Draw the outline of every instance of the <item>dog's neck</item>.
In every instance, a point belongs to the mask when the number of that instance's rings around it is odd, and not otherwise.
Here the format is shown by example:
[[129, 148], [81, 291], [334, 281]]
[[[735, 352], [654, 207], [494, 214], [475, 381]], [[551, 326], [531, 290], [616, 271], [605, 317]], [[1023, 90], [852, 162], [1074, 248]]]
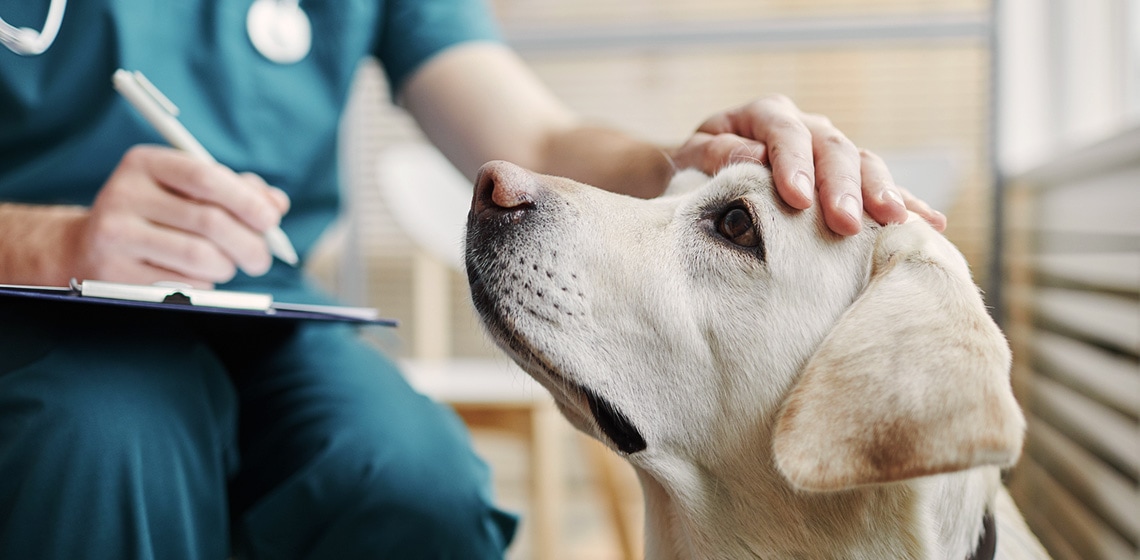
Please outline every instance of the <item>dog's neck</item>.
[[984, 512], [999, 482], [997, 469], [982, 469], [829, 493], [798, 492], [782, 479], [769, 457], [756, 457], [738, 464], [719, 467], [701, 467], [676, 461], [650, 472], [636, 467], [646, 499], [646, 559], [653, 560], [736, 558], [868, 559], [875, 558], [944, 559], [969, 558], [978, 541]]

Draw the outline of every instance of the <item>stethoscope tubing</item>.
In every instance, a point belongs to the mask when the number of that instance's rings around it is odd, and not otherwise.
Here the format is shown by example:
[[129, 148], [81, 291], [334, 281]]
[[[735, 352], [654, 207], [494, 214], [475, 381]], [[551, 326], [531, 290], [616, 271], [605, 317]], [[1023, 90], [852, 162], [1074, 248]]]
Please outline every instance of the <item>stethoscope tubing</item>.
[[18, 28], [8, 23], [0, 16], [0, 42], [14, 53], [26, 56], [34, 56], [44, 53], [54, 42], [62, 23], [66, 7], [66, 0], [50, 0], [48, 12], [42, 29], [38, 32], [30, 28], [24, 27]]
[[[67, 0], [50, 0], [48, 12], [43, 26], [39, 32], [27, 27], [15, 27], [0, 17], [0, 43], [16, 54], [26, 56], [36, 56], [44, 53], [52, 46], [60, 29], [65, 12]], [[294, 62], [308, 53], [308, 21], [299, 5], [301, 0], [275, 0], [279, 8], [296, 11], [304, 21], [305, 31], [304, 47], [298, 52], [300, 56], [290, 55], [288, 61], [280, 59], [263, 50], [264, 46], [255, 41], [255, 47], [271, 60], [283, 63]]]

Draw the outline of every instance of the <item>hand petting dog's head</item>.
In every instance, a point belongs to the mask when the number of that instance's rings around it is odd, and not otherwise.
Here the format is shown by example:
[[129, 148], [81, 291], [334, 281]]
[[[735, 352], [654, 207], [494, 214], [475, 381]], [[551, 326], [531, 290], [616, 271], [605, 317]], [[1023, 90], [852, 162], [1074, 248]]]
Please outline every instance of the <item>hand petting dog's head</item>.
[[815, 210], [797, 211], [779, 201], [766, 168], [750, 164], [731, 166], [711, 179], [687, 175], [665, 196], [649, 201], [616, 195], [565, 179], [536, 175], [500, 161], [482, 169], [468, 222], [467, 268], [475, 304], [491, 334], [519, 364], [548, 389], [572, 424], [615, 448], [647, 472], [677, 471], [680, 464], [707, 470], [746, 457], [775, 467], [796, 489], [835, 490], [987, 465], [1011, 465], [1019, 455], [1024, 422], [1008, 385], [1009, 351], [1004, 339], [987, 314], [963, 258], [945, 239], [919, 220], [883, 228], [867, 220], [861, 234], [844, 238], [831, 233]]

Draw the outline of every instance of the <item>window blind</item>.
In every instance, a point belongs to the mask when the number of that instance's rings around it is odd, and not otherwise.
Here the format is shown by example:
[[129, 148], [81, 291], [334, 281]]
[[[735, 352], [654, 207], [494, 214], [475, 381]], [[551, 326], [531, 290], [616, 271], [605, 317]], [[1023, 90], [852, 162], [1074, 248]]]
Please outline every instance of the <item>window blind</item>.
[[1056, 559], [1140, 559], [1140, 219], [1140, 132], [1139, 128], [1067, 155], [1014, 179], [1010, 189], [1010, 249], [1007, 260], [1009, 303], [1008, 329], [1015, 355], [1014, 382], [1030, 422], [1024, 457], [1009, 484], [1031, 527]]

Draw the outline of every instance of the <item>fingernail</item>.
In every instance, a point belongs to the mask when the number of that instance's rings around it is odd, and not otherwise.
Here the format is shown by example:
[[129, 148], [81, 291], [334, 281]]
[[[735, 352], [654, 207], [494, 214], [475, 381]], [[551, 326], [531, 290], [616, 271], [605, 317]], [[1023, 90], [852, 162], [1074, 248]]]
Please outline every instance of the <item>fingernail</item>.
[[852, 217], [854, 220], [859, 221], [861, 216], [862, 210], [861, 204], [853, 195], [845, 194], [838, 200], [838, 207]]
[[242, 267], [244, 272], [251, 277], [259, 277], [265, 275], [269, 270], [271, 266], [271, 262], [262, 263], [261, 261], [251, 266]]
[[271, 210], [265, 210], [260, 212], [260, 219], [263, 226], [260, 231], [263, 231], [269, 229], [279, 224], [280, 220], [280, 215]]
[[885, 202], [893, 203], [905, 209], [905, 204], [901, 196], [898, 192], [893, 190], [887, 189], [882, 192], [881, 198]]
[[290, 207], [291, 202], [287, 194], [282, 189], [271, 186], [269, 187], [271, 195], [274, 199], [279, 209], [286, 210]]
[[793, 179], [793, 183], [797, 190], [809, 201], [813, 199], [814, 187], [812, 179], [805, 172], [801, 171], [796, 173]]

